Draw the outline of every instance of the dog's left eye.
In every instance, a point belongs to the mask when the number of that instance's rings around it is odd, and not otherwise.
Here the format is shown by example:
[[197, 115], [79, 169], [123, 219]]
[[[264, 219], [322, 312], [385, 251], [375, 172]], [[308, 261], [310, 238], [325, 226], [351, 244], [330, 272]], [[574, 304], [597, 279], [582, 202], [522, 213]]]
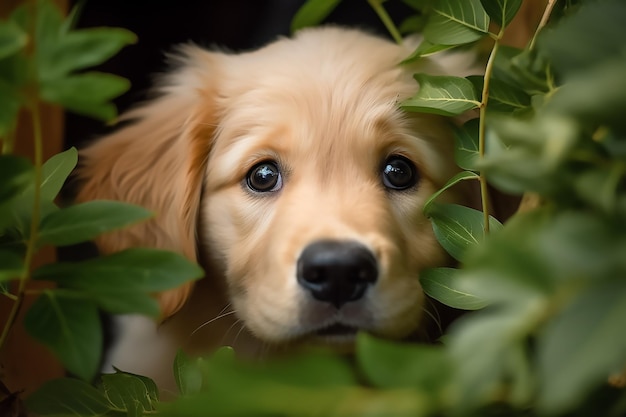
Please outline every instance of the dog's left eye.
[[259, 192], [269, 192], [278, 191], [282, 186], [282, 177], [277, 164], [272, 161], [266, 161], [258, 164], [251, 168], [247, 175], [246, 181], [249, 188], [254, 191]]
[[390, 155], [383, 164], [382, 175], [382, 181], [385, 187], [394, 190], [404, 190], [414, 186], [418, 180], [418, 176], [417, 169], [411, 161], [405, 157], [400, 155]]

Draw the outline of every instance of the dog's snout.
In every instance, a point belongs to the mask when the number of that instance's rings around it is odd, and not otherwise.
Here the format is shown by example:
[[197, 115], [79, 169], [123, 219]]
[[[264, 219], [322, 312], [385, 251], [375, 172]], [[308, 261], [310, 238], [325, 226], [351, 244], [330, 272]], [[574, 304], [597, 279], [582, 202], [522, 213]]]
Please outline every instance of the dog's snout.
[[297, 278], [300, 285], [311, 293], [313, 297], [321, 301], [328, 302], [339, 308], [347, 302], [360, 299], [364, 294], [368, 286], [376, 282], [378, 274], [377, 261], [370, 250], [357, 242], [328, 240], [321, 240], [307, 246], [300, 256], [297, 266]]

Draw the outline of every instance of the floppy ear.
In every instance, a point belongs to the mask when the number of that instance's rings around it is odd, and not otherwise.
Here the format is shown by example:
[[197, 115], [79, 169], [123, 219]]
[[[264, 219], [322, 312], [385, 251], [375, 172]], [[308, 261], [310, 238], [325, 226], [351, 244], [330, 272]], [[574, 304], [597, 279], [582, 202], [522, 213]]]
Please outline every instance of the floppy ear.
[[[156, 91], [159, 97], [120, 117], [128, 125], [99, 140], [80, 152], [80, 165], [77, 178], [83, 183], [76, 199], [80, 201], [99, 199], [119, 200], [139, 205], [156, 212], [153, 219], [126, 229], [106, 234], [96, 241], [102, 252], [112, 252], [131, 247], [150, 247], [176, 251], [196, 262], [196, 232], [205, 166], [216, 124], [216, 112], [213, 100], [221, 54], [204, 51], [197, 46], [185, 45], [171, 58], [177, 68], [164, 78]], [[181, 287], [158, 294], [163, 317], [171, 316], [182, 306], [191, 292], [193, 284], [189, 283]]]

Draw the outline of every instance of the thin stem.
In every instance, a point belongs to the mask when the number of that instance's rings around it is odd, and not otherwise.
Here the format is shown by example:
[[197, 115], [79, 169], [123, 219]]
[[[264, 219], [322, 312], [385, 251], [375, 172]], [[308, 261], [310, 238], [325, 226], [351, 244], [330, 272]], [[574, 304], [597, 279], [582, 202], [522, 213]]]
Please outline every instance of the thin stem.
[[38, 234], [40, 213], [41, 185], [43, 175], [42, 171], [43, 159], [41, 122], [38, 103], [35, 99], [30, 107], [32, 119], [34, 142], [34, 194], [32, 216], [29, 235], [24, 262], [25, 267], [23, 272], [19, 278], [18, 289], [15, 296], [16, 298], [0, 336], [0, 351], [6, 343], [8, 335], [16, 320], [24, 301], [27, 283], [30, 277], [32, 261], [36, 252], [36, 246]]
[[537, 37], [540, 32], [547, 23], [551, 14], [553, 9], [557, 2], [557, 0], [548, 0], [547, 4], [541, 19], [528, 47], [529, 51], [533, 49], [535, 45]]
[[382, 5], [385, 0], [368, 0], [371, 7], [372, 7], [379, 17], [392, 37], [398, 45], [402, 45], [403, 41], [402, 37], [399, 31], [386, 11]]
[[[479, 157], [482, 158], [485, 156], [485, 148], [486, 126], [485, 122], [486, 116], [486, 112], [489, 96], [490, 80], [499, 46], [499, 40], [502, 36], [502, 29], [496, 39], [488, 60], [485, 70], [479, 118]], [[479, 178], [481, 194], [481, 202], [484, 219], [484, 224], [483, 226], [485, 235], [489, 233], [489, 210], [490, 202], [488, 184], [485, 174], [481, 170]]]

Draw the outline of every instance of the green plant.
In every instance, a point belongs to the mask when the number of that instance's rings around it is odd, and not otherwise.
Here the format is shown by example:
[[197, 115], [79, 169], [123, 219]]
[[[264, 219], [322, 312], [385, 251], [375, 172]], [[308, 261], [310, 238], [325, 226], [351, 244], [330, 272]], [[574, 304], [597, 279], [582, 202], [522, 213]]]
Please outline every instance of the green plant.
[[[98, 309], [114, 313], [140, 313], [158, 317], [159, 306], [149, 293], [174, 287], [203, 274], [199, 267], [176, 254], [146, 249], [133, 249], [78, 263], [56, 263], [33, 268], [33, 260], [38, 251], [45, 246], [65, 246], [90, 240], [105, 232], [148, 219], [153, 214], [144, 209], [114, 201], [94, 201], [61, 208], [53, 202], [77, 162], [77, 150], [70, 149], [43, 162], [42, 147], [47, 132], [42, 131], [39, 109], [40, 101], [63, 106], [67, 109], [104, 120], [113, 120], [116, 108], [108, 101], [127, 90], [129, 82], [115, 75], [83, 70], [109, 58], [125, 45], [134, 42], [136, 36], [123, 29], [105, 28], [74, 30], [75, 10], [67, 20], [50, 1], [38, 0], [16, 8], [8, 19], [0, 22], [0, 138], [2, 145], [0, 160], [0, 298], [11, 305], [7, 322], [1, 325], [0, 350], [15, 325], [31, 280], [48, 281], [55, 284], [54, 288], [43, 290], [25, 316], [24, 325], [31, 335], [54, 352], [69, 372], [85, 380], [91, 380], [97, 373], [102, 351], [102, 332]], [[27, 112], [33, 124], [34, 163], [12, 154], [19, 111]]]
[[[443, 188], [449, 188], [461, 181], [480, 181], [484, 211], [437, 203], [437, 193], [424, 206], [442, 246], [463, 265], [460, 269], [433, 269], [420, 277], [427, 294], [456, 308], [478, 309], [457, 321], [439, 346], [402, 345], [359, 334], [354, 362], [323, 351], [274, 363], [250, 365], [236, 360], [227, 348], [208, 358], [189, 358], [180, 353], [173, 368], [181, 395], [171, 403], [159, 403], [154, 385], [143, 377], [121, 373], [103, 377], [97, 387], [70, 378], [50, 383], [28, 400], [30, 408], [42, 415], [103, 415], [129, 415], [156, 414], [168, 416], [240, 415], [333, 415], [430, 416], [453, 415], [561, 416], [594, 415], [619, 416], [626, 414], [626, 392], [606, 385], [608, 376], [626, 366], [626, 336], [621, 322], [626, 315], [626, 146], [626, 127], [622, 114], [626, 104], [626, 48], [623, 23], [626, 19], [626, 3], [620, 0], [550, 1], [535, 36], [524, 50], [499, 45], [504, 31], [520, 6], [522, 0], [405, 0], [417, 13], [399, 27], [423, 29], [424, 40], [407, 61], [490, 37], [493, 43], [483, 76], [462, 78], [416, 74], [421, 90], [403, 104], [404, 109], [452, 116], [478, 107], [481, 117], [456, 130], [456, 162], [464, 170]], [[543, 204], [527, 212], [517, 214], [503, 225], [489, 218], [487, 182], [507, 192], [537, 194]], [[309, 0], [294, 20], [294, 28], [318, 23], [340, 2]], [[382, 0], [369, 0], [399, 42], [399, 31], [384, 12]]]

